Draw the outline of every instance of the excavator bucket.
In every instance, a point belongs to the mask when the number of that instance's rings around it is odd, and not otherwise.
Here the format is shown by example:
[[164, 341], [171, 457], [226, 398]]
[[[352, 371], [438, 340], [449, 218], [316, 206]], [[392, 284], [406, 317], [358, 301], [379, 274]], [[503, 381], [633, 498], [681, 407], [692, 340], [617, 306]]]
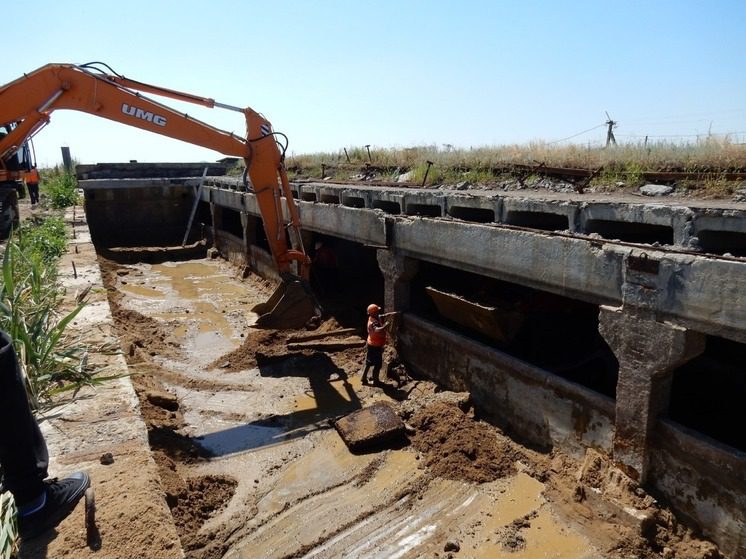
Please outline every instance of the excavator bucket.
[[307, 283], [298, 279], [282, 281], [268, 301], [254, 306], [252, 311], [260, 315], [256, 323], [257, 327], [280, 329], [295, 329], [303, 327], [313, 316], [320, 314], [319, 307]]

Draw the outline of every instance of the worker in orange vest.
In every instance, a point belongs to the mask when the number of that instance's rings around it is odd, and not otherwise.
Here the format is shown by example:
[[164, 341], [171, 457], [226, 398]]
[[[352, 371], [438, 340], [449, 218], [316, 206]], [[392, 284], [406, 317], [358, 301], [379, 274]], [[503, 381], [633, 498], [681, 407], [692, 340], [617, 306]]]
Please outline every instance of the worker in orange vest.
[[31, 204], [34, 205], [38, 203], [39, 199], [39, 188], [40, 176], [37, 169], [34, 165], [29, 172], [25, 176], [25, 181], [29, 195]]
[[388, 324], [382, 321], [383, 316], [389, 316], [380, 314], [381, 308], [375, 304], [370, 304], [367, 308], [368, 317], [367, 328], [367, 348], [365, 368], [362, 377], [362, 384], [368, 384], [367, 376], [370, 368], [373, 367], [372, 377], [374, 386], [380, 384], [379, 375], [383, 360], [383, 349], [387, 341], [387, 336], [386, 331]]

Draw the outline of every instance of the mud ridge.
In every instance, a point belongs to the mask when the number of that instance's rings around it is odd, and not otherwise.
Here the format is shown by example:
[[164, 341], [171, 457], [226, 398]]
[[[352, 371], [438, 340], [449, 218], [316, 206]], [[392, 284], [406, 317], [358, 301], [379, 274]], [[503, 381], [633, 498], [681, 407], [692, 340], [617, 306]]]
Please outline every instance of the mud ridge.
[[[190, 438], [178, 432], [185, 424], [176, 399], [164, 387], [163, 380], [189, 387], [207, 389], [215, 387], [216, 383], [187, 380], [154, 362], [155, 357], [178, 358], [178, 344], [172, 341], [159, 322], [123, 306], [124, 295], [116, 289], [116, 279], [121, 268], [117, 263], [100, 257], [99, 261], [117, 334], [127, 362], [135, 372], [131, 379], [140, 403], [141, 414], [147, 426], [149, 442], [161, 477], [161, 483], [179, 535], [186, 550], [202, 547], [196, 535], [206, 520], [223, 508], [232, 497], [237, 482], [226, 476], [205, 476], [191, 477], [182, 475], [180, 464], [188, 465], [204, 461], [209, 454]], [[238, 388], [227, 383], [221, 387], [234, 390]]]

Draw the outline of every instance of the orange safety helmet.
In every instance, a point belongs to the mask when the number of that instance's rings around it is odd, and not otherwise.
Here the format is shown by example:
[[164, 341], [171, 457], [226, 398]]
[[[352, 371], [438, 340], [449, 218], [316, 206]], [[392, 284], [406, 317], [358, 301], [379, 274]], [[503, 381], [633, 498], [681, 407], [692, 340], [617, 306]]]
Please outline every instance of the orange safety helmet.
[[374, 304], [370, 304], [367, 308], [367, 311], [368, 315], [375, 315], [379, 313], [381, 309], [378, 305]]

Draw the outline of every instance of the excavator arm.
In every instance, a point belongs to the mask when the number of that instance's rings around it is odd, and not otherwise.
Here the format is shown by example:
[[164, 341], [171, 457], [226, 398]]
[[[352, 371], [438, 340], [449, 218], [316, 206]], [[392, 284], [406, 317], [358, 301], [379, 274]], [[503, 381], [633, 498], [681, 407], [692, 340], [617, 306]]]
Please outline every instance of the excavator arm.
[[[11, 178], [13, 172], [7, 163], [30, 138], [49, 122], [52, 111], [65, 109], [79, 111], [211, 149], [230, 156], [242, 157], [261, 213], [268, 242], [277, 268], [286, 284], [294, 274], [293, 263], [297, 263], [297, 271], [302, 281], [307, 282], [311, 262], [303, 249], [298, 212], [290, 190], [280, 151], [270, 122], [252, 108], [240, 108], [218, 103], [213, 100], [136, 81], [117, 74], [100, 62], [85, 65], [48, 64], [0, 88], [0, 126], [13, 124], [11, 131], [0, 139], [0, 180]], [[142, 92], [214, 108], [221, 108], [244, 113], [247, 137], [243, 138], [211, 126], [145, 96]], [[283, 206], [287, 208], [289, 223], [285, 222]], [[294, 243], [289, 242], [290, 234]]]

